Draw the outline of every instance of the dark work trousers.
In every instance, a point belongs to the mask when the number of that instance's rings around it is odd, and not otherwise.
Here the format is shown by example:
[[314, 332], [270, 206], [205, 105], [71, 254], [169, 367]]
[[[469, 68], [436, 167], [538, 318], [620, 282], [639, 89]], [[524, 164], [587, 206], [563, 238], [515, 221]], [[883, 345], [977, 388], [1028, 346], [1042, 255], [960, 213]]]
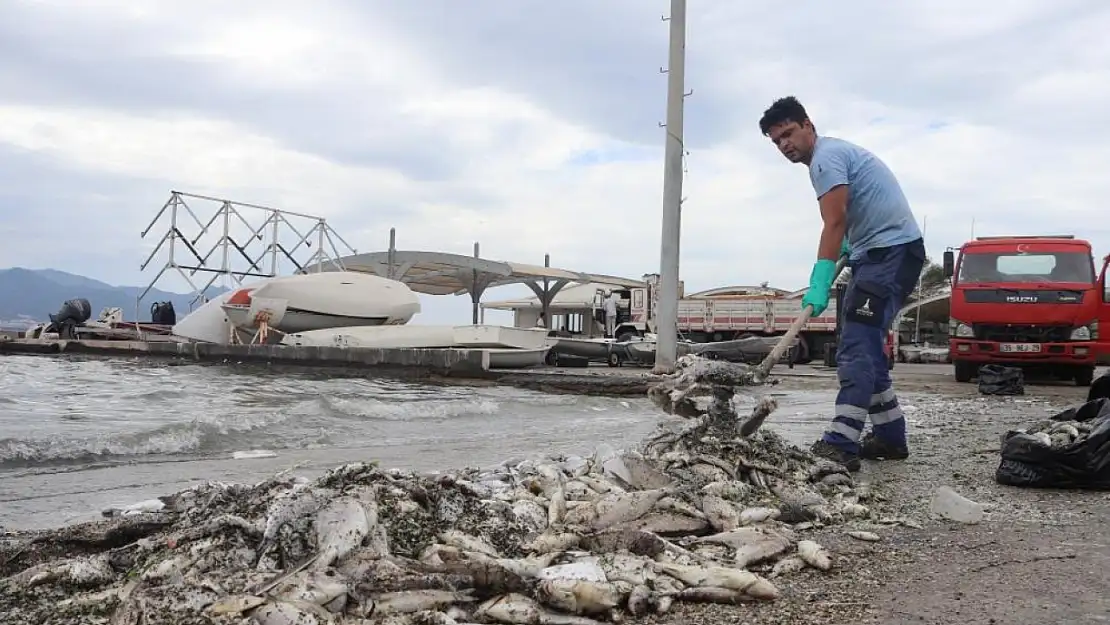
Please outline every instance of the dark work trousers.
[[910, 243], [868, 250], [860, 259], [849, 263], [852, 273], [842, 301], [841, 334], [837, 354], [837, 372], [840, 386], [835, 405], [835, 417], [822, 440], [853, 454], [859, 454], [859, 440], [866, 423], [870, 419], [875, 437], [896, 445], [905, 445], [906, 431], [904, 415], [893, 388], [884, 351], [888, 329], [916, 285], [925, 260], [924, 240], [919, 239]]

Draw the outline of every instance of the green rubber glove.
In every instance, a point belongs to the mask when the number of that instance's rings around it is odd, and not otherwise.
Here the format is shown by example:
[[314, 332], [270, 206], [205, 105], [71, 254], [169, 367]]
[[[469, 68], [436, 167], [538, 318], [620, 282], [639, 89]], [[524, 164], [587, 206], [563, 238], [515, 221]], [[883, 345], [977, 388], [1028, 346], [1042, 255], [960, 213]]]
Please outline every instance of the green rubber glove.
[[843, 240], [840, 255], [842, 257], [850, 257], [851, 249], [848, 242], [846, 236]]
[[818, 259], [814, 265], [811, 273], [808, 291], [802, 299], [802, 306], [803, 310], [808, 304], [813, 306], [811, 317], [816, 317], [820, 315], [827, 309], [829, 301], [829, 294], [835, 275], [836, 262], [826, 259]]

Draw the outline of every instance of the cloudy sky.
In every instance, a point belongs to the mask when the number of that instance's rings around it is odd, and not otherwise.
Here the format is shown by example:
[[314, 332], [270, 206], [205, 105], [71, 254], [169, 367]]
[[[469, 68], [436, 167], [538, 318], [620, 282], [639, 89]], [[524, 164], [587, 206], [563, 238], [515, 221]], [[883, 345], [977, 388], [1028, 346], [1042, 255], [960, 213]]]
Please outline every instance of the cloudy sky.
[[[634, 277], [658, 270], [665, 107], [668, 2], [659, 0], [318, 0], [314, 2], [187, 0], [0, 0], [0, 266], [53, 267], [120, 284], [145, 284], [163, 259], [141, 273], [138, 267], [169, 224], [162, 221], [145, 240], [138, 236], [174, 189], [319, 215], [359, 252], [386, 248], [389, 227], [397, 227], [399, 248], [467, 252], [480, 240], [484, 257], [539, 263], [548, 252], [554, 266]], [[1069, 232], [1092, 239], [1100, 253], [1110, 252], [1109, 179], [1102, 170], [1110, 129], [1103, 121], [1110, 97], [1110, 5], [1100, 0], [993, 0], [988, 2], [855, 0], [847, 3], [691, 0], [688, 18], [686, 144], [689, 150], [682, 232], [682, 275], [688, 290], [766, 281], [786, 288], [805, 285], [821, 223], [804, 167], [789, 165], [758, 132], [758, 116], [774, 98], [793, 93], [806, 104], [820, 131], [862, 144], [886, 159], [902, 181], [934, 254], [975, 234]], [[468, 319], [466, 298], [425, 298], [424, 322]], [[516, 295], [520, 287], [491, 290], [487, 300]], [[197, 203], [198, 216], [206, 221], [217, 206]], [[159, 285], [183, 291], [180, 279]]]

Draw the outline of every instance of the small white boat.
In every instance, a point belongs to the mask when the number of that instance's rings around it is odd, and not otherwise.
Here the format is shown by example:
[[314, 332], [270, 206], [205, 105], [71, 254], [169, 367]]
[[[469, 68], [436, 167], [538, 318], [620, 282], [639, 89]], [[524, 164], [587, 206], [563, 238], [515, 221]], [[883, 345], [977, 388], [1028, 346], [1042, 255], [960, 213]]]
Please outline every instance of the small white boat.
[[300, 332], [318, 329], [357, 326], [403, 325], [421, 310], [418, 296], [406, 284], [374, 275], [354, 272], [323, 272], [264, 279], [225, 293], [203, 305], [184, 318], [173, 327], [174, 335], [197, 341], [226, 344], [230, 341], [234, 329], [249, 335], [259, 328], [259, 320], [265, 319], [270, 327], [284, 333]]
[[461, 349], [480, 350], [489, 354], [489, 368], [525, 368], [543, 364], [549, 349], [545, 343], [546, 331], [542, 329], [516, 328], [497, 326], [436, 326], [406, 325], [400, 326], [349, 327], [315, 330], [285, 335], [281, 342], [286, 345], [302, 345], [359, 348]]
[[378, 348], [459, 348], [478, 349], [487, 348], [533, 350], [542, 349], [546, 352], [546, 330], [483, 325], [447, 326], [425, 325], [405, 325], [401, 326], [368, 326], [321, 329], [289, 334], [282, 340], [283, 344]]
[[341, 327], [393, 325], [403, 325], [420, 311], [420, 303], [416, 294], [404, 283], [370, 274], [354, 272], [323, 272], [274, 278], [258, 286], [243, 287], [235, 291], [221, 306], [230, 321], [239, 328], [257, 328], [256, 318], [260, 314], [269, 314], [271, 326], [286, 333]]

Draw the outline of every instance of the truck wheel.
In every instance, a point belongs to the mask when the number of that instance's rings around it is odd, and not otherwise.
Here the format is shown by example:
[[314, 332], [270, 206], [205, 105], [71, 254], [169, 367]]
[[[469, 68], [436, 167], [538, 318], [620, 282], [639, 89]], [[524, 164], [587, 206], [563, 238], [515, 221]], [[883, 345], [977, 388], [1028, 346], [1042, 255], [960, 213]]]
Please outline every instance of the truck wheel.
[[608, 355], [607, 362], [609, 367], [620, 367], [622, 364], [622, 362], [619, 354], [611, 351]]
[[1091, 387], [1094, 378], [1095, 368], [1091, 366], [1089, 367], [1081, 367], [1077, 368], [1074, 378], [1077, 386], [1084, 387]]
[[973, 363], [956, 361], [954, 364], [954, 368], [955, 378], [957, 382], [964, 383], [970, 382], [976, 373], [976, 369]]

